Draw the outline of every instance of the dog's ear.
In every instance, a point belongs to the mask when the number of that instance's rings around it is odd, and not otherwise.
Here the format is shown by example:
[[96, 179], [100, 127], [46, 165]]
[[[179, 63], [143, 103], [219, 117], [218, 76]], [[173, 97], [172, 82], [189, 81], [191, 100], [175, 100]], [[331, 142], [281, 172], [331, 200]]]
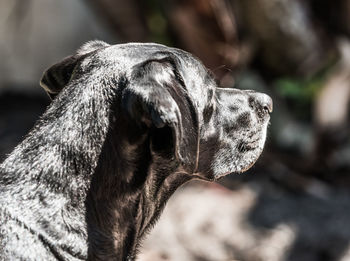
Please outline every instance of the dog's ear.
[[198, 133], [198, 123], [196, 111], [191, 99], [188, 95], [182, 79], [178, 71], [174, 62], [168, 58], [149, 60], [134, 67], [132, 72], [130, 81], [127, 85], [122, 94], [122, 105], [130, 117], [138, 123], [150, 129], [152, 150], [180, 160], [184, 168], [189, 171], [194, 171], [197, 165]]
[[61, 61], [55, 64], [50, 67], [44, 72], [40, 82], [40, 85], [43, 87], [52, 100], [63, 88], [63, 87], [67, 85], [70, 80], [76, 66], [78, 62], [88, 54], [96, 50], [110, 45], [106, 43], [101, 41], [90, 41], [85, 44], [79, 48], [77, 52], [73, 55], [65, 58]]

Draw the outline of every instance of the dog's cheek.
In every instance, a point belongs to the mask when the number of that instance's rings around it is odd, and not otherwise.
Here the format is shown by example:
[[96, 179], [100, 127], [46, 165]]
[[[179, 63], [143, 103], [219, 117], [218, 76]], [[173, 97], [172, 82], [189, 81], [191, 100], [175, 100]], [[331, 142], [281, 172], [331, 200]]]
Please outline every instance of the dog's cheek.
[[219, 146], [218, 148], [218, 144], [220, 144], [220, 140], [218, 136], [217, 135], [213, 135], [205, 139], [201, 139], [201, 141], [199, 151], [198, 172], [203, 174], [206, 178], [210, 179], [210, 180], [214, 178], [214, 172], [212, 167], [215, 157], [215, 156], [218, 152]]

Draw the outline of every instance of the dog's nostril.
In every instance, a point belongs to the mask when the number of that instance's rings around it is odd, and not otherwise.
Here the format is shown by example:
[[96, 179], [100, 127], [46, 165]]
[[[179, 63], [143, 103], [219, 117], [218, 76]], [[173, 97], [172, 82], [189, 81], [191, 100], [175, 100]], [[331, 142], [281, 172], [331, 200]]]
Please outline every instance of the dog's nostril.
[[254, 93], [252, 96], [254, 103], [254, 105], [258, 110], [262, 110], [266, 113], [272, 113], [273, 109], [273, 102], [270, 96], [267, 95], [262, 93]]
[[269, 107], [268, 106], [264, 106], [263, 109], [266, 113], [270, 113], [271, 111]]
[[263, 107], [264, 111], [266, 111], [268, 113], [272, 113], [273, 109], [273, 104], [272, 100], [269, 96], [265, 95], [268, 97], [266, 101], [264, 102]]

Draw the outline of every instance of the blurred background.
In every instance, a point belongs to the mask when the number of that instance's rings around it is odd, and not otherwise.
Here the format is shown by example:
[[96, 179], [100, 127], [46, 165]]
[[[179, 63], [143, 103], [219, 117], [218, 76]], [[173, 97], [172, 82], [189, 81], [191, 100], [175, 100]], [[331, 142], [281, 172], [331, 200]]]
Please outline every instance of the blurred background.
[[135, 41], [160, 43], [184, 49], [196, 55], [212, 70], [221, 86], [257, 90], [270, 94], [274, 100], [274, 110], [265, 151], [255, 166], [246, 173], [226, 177], [214, 184], [192, 182], [179, 189], [169, 202], [158, 224], [144, 242], [138, 261], [169, 260], [210, 261], [238, 260], [245, 261], [350, 261], [350, 152], [349, 123], [350, 75], [350, 0], [125, 0], [0, 0], [0, 161], [6, 156], [31, 128], [50, 101], [38, 83], [44, 69], [73, 52], [87, 40], [99, 39], [114, 44]]

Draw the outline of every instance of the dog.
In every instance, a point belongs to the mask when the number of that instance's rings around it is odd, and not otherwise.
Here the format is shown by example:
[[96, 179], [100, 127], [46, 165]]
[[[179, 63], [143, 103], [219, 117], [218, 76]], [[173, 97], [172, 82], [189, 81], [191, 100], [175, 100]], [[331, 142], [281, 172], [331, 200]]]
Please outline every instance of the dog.
[[219, 88], [210, 73], [197, 58], [182, 50], [151, 43], [134, 43], [110, 45], [101, 41], [93, 41], [85, 44], [73, 55], [45, 70], [40, 84], [53, 100], [31, 131], [0, 166], [0, 260], [134, 260], [141, 240], [155, 223], [171, 194], [184, 183], [193, 179], [214, 181], [230, 173], [240, 173], [251, 167], [258, 158], [263, 149], [272, 106], [272, 99], [265, 94], [235, 89]]

